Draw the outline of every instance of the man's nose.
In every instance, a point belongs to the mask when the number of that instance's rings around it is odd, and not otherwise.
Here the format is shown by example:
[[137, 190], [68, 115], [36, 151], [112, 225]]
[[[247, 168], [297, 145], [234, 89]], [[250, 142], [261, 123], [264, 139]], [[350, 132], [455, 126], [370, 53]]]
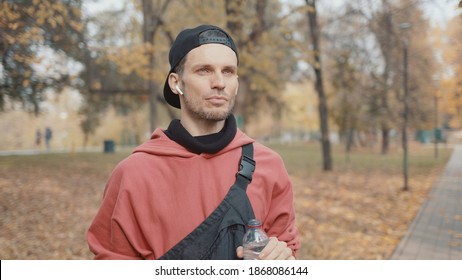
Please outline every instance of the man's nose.
[[223, 74], [219, 72], [217, 72], [213, 75], [211, 83], [212, 88], [214, 88], [223, 89], [225, 86], [225, 80]]

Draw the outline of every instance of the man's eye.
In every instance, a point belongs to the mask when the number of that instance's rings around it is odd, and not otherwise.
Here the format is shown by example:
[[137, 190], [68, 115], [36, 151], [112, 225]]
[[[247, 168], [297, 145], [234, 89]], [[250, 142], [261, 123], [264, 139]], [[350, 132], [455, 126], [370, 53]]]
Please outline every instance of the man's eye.
[[209, 73], [210, 71], [210, 69], [206, 68], [200, 68], [198, 71], [201, 73]]
[[233, 75], [237, 74], [237, 69], [236, 69], [232, 67], [225, 67], [224, 69], [223, 67], [222, 73], [223, 73], [227, 75]]

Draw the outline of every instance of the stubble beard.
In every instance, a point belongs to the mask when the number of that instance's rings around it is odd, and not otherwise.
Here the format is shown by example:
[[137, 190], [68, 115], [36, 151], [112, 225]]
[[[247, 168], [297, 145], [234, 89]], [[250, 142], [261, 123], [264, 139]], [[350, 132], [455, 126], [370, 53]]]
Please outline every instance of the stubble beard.
[[184, 100], [184, 104], [187, 109], [193, 117], [204, 120], [211, 121], [222, 121], [228, 118], [231, 114], [233, 110], [235, 103], [235, 98], [229, 101], [228, 109], [226, 111], [222, 109], [217, 110], [213, 108], [206, 108], [199, 102], [190, 99], [185, 96]]

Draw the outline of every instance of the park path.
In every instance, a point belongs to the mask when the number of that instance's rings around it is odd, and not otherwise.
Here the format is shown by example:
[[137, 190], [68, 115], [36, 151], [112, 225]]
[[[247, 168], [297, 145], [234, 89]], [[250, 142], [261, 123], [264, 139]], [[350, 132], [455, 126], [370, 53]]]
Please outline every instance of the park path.
[[406, 235], [401, 241], [390, 259], [398, 260], [402, 259], [409, 260], [452, 260], [450, 259], [462, 260], [462, 145], [454, 146], [453, 153], [443, 173], [430, 192], [427, 200], [423, 205], [412, 223]]

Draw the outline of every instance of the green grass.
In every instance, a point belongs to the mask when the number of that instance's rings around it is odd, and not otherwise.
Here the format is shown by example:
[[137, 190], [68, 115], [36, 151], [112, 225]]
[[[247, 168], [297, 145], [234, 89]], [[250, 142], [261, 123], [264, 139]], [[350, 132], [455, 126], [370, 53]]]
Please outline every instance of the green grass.
[[[36, 173], [39, 177], [41, 173], [64, 172], [74, 171], [84, 175], [108, 177], [115, 165], [129, 154], [131, 150], [122, 150], [115, 153], [105, 154], [101, 152], [49, 154], [13, 156], [6, 156], [0, 157], [0, 171], [6, 172], [11, 170]], [[333, 169], [337, 172], [347, 172], [370, 173], [375, 171], [388, 172], [395, 174], [403, 171], [403, 154], [399, 151], [393, 151], [386, 155], [371, 150], [355, 151], [347, 155], [344, 151], [342, 146], [333, 146]], [[299, 143], [288, 145], [273, 144], [268, 146], [281, 155], [290, 174], [301, 176], [308, 176], [322, 172], [322, 159], [321, 148], [318, 143]], [[439, 152], [439, 157], [435, 160], [433, 148], [426, 146], [414, 145], [409, 153], [409, 174], [423, 174], [436, 166], [445, 166], [453, 149], [440, 147]]]
[[[67, 153], [57, 154], [47, 154], [19, 156], [8, 156], [0, 157], [0, 169], [10, 168], [17, 169], [21, 169], [26, 172], [32, 168], [48, 169], [58, 171], [67, 171], [74, 166], [76, 172], [84, 174], [93, 173], [91, 174], [108, 173], [121, 160], [131, 153], [129, 150], [123, 150], [115, 153], [106, 154], [97, 152], [80, 153], [72, 154]], [[334, 171], [339, 171], [370, 172], [377, 170], [394, 172], [400, 172], [403, 167], [403, 154], [399, 151], [393, 151], [386, 155], [371, 150], [355, 151], [347, 155], [344, 151], [342, 146], [336, 145], [332, 150]], [[273, 144], [268, 146], [280, 154], [284, 161], [289, 173], [299, 175], [308, 175], [322, 171], [322, 154], [320, 145], [317, 143], [300, 143], [288, 145]], [[435, 166], [446, 164], [453, 150], [449, 148], [440, 147], [438, 160], [434, 158], [434, 151], [431, 147], [415, 145], [409, 152], [409, 164], [410, 172], [415, 172], [422, 173]]]
[[[332, 146], [333, 167], [334, 171], [372, 172], [376, 170], [394, 172], [392, 173], [400, 172], [403, 168], [403, 156], [402, 152], [398, 150], [390, 151], [390, 154], [382, 155], [378, 151], [368, 150], [354, 151], [347, 155], [341, 145]], [[268, 145], [279, 153], [284, 160], [286, 167], [291, 174], [302, 174], [309, 175], [322, 170], [322, 153], [320, 144], [316, 143], [303, 143], [290, 145]], [[415, 172], [419, 173], [426, 172], [433, 167], [446, 164], [452, 152], [451, 148], [439, 147], [439, 155], [436, 160], [434, 156], [434, 150], [428, 146], [414, 145], [409, 152], [409, 172]]]

